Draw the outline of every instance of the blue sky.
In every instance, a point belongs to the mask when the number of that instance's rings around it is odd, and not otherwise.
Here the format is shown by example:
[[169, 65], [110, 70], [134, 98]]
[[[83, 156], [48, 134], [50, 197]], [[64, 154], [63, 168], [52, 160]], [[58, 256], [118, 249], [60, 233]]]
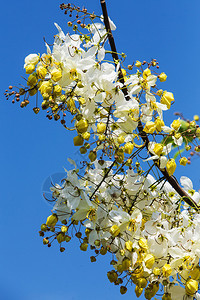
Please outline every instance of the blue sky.
[[[89, 253], [81, 252], [76, 241], [72, 242], [66, 249], [65, 253], [60, 253], [56, 244], [49, 249], [42, 245], [42, 240], [38, 235], [40, 224], [44, 222], [49, 214], [51, 208], [42, 197], [43, 184], [48, 176], [57, 173], [63, 172], [63, 168], [69, 168], [67, 157], [76, 158], [72, 137], [59, 123], [48, 121], [45, 117], [45, 112], [38, 115], [33, 114], [34, 100], [27, 108], [21, 109], [18, 104], [13, 105], [10, 101], [6, 101], [3, 95], [4, 91], [10, 84], [17, 85], [22, 82], [24, 57], [31, 53], [41, 53], [45, 51], [43, 36], [50, 44], [56, 31], [53, 23], [57, 22], [67, 33], [66, 18], [59, 8], [60, 2], [51, 0], [19, 1], [10, 0], [2, 2], [0, 15], [1, 31], [1, 46], [0, 50], [1, 64], [1, 117], [0, 180], [1, 186], [0, 195], [1, 201], [0, 224], [1, 228], [0, 259], [1, 264], [0, 283], [1, 299], [8, 300], [65, 300], [79, 300], [91, 298], [99, 299], [134, 299], [134, 288], [130, 287], [126, 295], [121, 296], [118, 288], [108, 282], [106, 274], [110, 268], [108, 259], [102, 257], [94, 264], [90, 264]], [[151, 0], [136, 1], [128, 0], [109, 0], [108, 7], [110, 16], [117, 26], [117, 30], [114, 34], [118, 50], [127, 53], [127, 64], [137, 59], [142, 60], [149, 60], [156, 57], [160, 64], [160, 70], [166, 72], [168, 78], [163, 87], [168, 90], [173, 92], [176, 100], [172, 111], [181, 111], [187, 118], [192, 118], [194, 114], [200, 113], [199, 96], [199, 79], [200, 27], [199, 22], [200, 2], [196, 0], [169, 1]], [[182, 175], [187, 175], [192, 178], [196, 189], [200, 188], [199, 170], [200, 160], [194, 160], [190, 167], [180, 167], [176, 174], [178, 179]], [[86, 5], [89, 11], [101, 14], [99, 0], [77, 0], [73, 2], [80, 6]], [[166, 116], [170, 122], [173, 117], [171, 111]]]

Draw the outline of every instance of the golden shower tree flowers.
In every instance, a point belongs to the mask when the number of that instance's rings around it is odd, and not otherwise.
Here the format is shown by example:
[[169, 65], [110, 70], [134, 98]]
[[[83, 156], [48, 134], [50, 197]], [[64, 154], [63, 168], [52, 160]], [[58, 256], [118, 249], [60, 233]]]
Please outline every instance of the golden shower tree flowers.
[[[60, 252], [64, 252], [66, 244], [74, 237], [78, 239], [81, 251], [86, 251], [89, 247], [95, 253], [90, 259], [94, 263], [100, 255], [111, 255], [113, 270], [106, 273], [110, 282], [120, 286], [120, 294], [125, 294], [130, 283], [135, 285], [135, 292], [137, 297], [143, 294], [149, 300], [159, 292], [163, 299], [177, 299], [177, 295], [189, 295], [190, 299], [199, 298], [198, 289], [200, 249], [199, 214], [200, 193], [194, 190], [192, 182], [189, 178], [181, 176], [181, 187], [174, 176], [178, 159], [182, 166], [188, 165], [188, 158], [182, 155], [183, 149], [179, 147], [183, 144], [187, 150], [191, 150], [191, 155], [197, 155], [199, 148], [199, 136], [198, 117], [194, 116], [194, 121], [186, 121], [180, 116], [168, 126], [163, 113], [171, 108], [174, 98], [173, 92], [164, 91], [160, 87], [168, 76], [163, 72], [157, 74], [158, 64], [155, 59], [141, 62], [137, 60], [126, 68], [124, 60], [123, 64], [114, 48], [109, 26], [113, 30], [117, 29], [114, 24], [107, 16], [104, 8], [104, 18], [95, 16], [70, 4], [60, 6], [67, 11], [83, 14], [85, 22], [89, 19], [90, 24], [74, 25], [71, 21], [69, 27], [75, 32], [65, 34], [56, 23], [57, 32], [52, 47], [46, 44], [47, 52], [41, 55], [31, 54], [26, 57], [24, 66], [27, 77], [27, 85], [16, 92], [11, 86], [6, 95], [13, 97], [16, 102], [20, 101], [20, 107], [26, 107], [29, 102], [28, 97], [37, 94], [34, 112], [38, 114], [40, 107], [46, 112], [48, 119], [60, 122], [66, 130], [74, 131], [73, 142], [79, 149], [80, 161], [70, 161], [74, 168], [66, 172], [61, 185], [56, 184], [51, 188], [53, 205], [52, 213], [42, 225], [39, 233], [43, 238], [43, 244], [49, 247], [54, 243], [58, 244]], [[174, 148], [178, 149], [178, 156], [174, 157]], [[110, 42], [111, 52], [108, 48], [107, 38]], [[121, 52], [121, 58], [125, 59], [125, 54]], [[110, 59], [110, 53], [113, 58], [113, 63]], [[85, 34], [81, 33], [84, 26]]]

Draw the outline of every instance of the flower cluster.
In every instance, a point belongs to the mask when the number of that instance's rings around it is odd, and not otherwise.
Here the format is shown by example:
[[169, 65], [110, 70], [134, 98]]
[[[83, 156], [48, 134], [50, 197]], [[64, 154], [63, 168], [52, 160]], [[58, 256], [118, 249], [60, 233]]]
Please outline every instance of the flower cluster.
[[[92, 15], [91, 24], [80, 26], [86, 33], [80, 32], [77, 25], [72, 28], [76, 33], [66, 35], [56, 23], [58, 31], [51, 50], [47, 43], [47, 53], [41, 55], [31, 54], [26, 57], [24, 67], [28, 77], [26, 87], [20, 88], [18, 92], [13, 91], [7, 92], [7, 96], [14, 95], [14, 101], [20, 101], [20, 97], [24, 97], [20, 107], [25, 107], [29, 102], [29, 97], [41, 93], [43, 100], [40, 107], [46, 111], [49, 119], [59, 120], [66, 129], [75, 131], [74, 144], [83, 156], [82, 166], [79, 170], [73, 160], [74, 169], [69, 171], [61, 186], [57, 185], [51, 188], [52, 196], [55, 201], [52, 214], [41, 227], [40, 235], [44, 237], [43, 242], [50, 247], [54, 239], [59, 243], [61, 253], [65, 250], [64, 244], [70, 241], [74, 233], [80, 242], [80, 249], [86, 251], [89, 246], [96, 253], [90, 258], [93, 263], [98, 255], [112, 254], [111, 264], [113, 269], [107, 273], [108, 279], [116, 285], [120, 285], [120, 293], [125, 294], [129, 283], [135, 283], [135, 292], [138, 298], [144, 291], [145, 299], [152, 299], [161, 287], [162, 299], [183, 299], [184, 294], [190, 299], [200, 299], [198, 292], [198, 284], [200, 276], [199, 260], [200, 254], [200, 239], [198, 206], [200, 202], [200, 194], [194, 190], [190, 179], [182, 175], [180, 188], [185, 197], [167, 181], [175, 173], [177, 159], [183, 167], [191, 161], [181, 154], [193, 148], [195, 153], [200, 152], [198, 141], [200, 130], [197, 124], [198, 115], [191, 122], [178, 117], [168, 126], [164, 123], [163, 111], [169, 110], [174, 101], [174, 96], [172, 92], [160, 89], [158, 85], [167, 79], [166, 73], [158, 73], [158, 64], [154, 58], [150, 63], [137, 61], [126, 68], [122, 66], [125, 55], [121, 53], [121, 59], [111, 62], [109, 55], [113, 52], [106, 50], [108, 34], [103, 21], [103, 17], [99, 17], [99, 23], [93, 22], [96, 16]], [[110, 20], [111, 31], [116, 29], [114, 23]], [[37, 105], [33, 112], [38, 113], [40, 109]], [[191, 202], [186, 201], [187, 194]], [[173, 156], [174, 149], [178, 152]], [[73, 23], [67, 22], [70, 27]]]

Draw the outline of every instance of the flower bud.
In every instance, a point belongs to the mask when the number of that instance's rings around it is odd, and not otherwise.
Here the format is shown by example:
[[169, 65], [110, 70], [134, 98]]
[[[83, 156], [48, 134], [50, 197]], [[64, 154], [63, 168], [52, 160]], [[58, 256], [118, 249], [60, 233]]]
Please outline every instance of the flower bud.
[[40, 79], [44, 79], [47, 73], [47, 69], [43, 66], [38, 66], [36, 71], [38, 76]]
[[97, 156], [97, 155], [96, 151], [92, 150], [94, 151], [90, 151], [89, 156], [88, 156], [91, 162], [94, 162], [96, 160]]
[[57, 236], [56, 238], [59, 244], [60, 243], [62, 242], [65, 241], [65, 234], [62, 232], [60, 232]]
[[89, 140], [90, 138], [90, 133], [88, 132], [84, 132], [82, 135], [83, 139], [85, 140]]
[[61, 232], [66, 233], [68, 231], [68, 227], [64, 225], [61, 227]]
[[139, 245], [141, 249], [145, 251], [146, 249], [147, 251], [148, 247], [147, 240], [144, 238], [140, 238], [138, 242]]
[[143, 130], [144, 132], [152, 134], [156, 129], [156, 124], [155, 123], [151, 121], [147, 121], [145, 126]]
[[159, 276], [161, 273], [160, 269], [156, 267], [153, 269], [153, 273], [155, 276]]
[[136, 61], [135, 65], [138, 69], [142, 64], [140, 61], [136, 60]]
[[43, 81], [39, 89], [39, 90], [43, 96], [43, 94], [51, 94], [53, 86], [51, 82], [49, 81]]
[[197, 281], [193, 279], [189, 279], [189, 281], [188, 279], [185, 285], [185, 290], [187, 294], [192, 296], [193, 295], [198, 291], [198, 283]]
[[133, 242], [129, 240], [130, 241], [125, 242], [125, 249], [129, 251], [130, 253], [132, 251], [133, 247]]
[[200, 276], [200, 267], [198, 266], [196, 267], [191, 271], [190, 270], [190, 274], [188, 275], [190, 275], [192, 279], [197, 280], [199, 280]]
[[77, 146], [82, 146], [84, 141], [82, 136], [77, 136], [73, 138], [74, 145]]
[[101, 122], [97, 124], [97, 133], [100, 134], [104, 133], [106, 130], [106, 124], [102, 122]]
[[123, 144], [125, 140], [125, 137], [122, 135], [121, 135], [117, 138], [117, 142], [120, 144]]
[[151, 72], [149, 68], [146, 68], [143, 72], [143, 78], [145, 79], [152, 74], [151, 73]]
[[47, 219], [46, 224], [48, 227], [54, 227], [58, 221], [58, 218], [56, 214], [54, 214], [50, 215]]
[[186, 166], [186, 165], [188, 161], [189, 160], [185, 157], [182, 157], [179, 161], [180, 165]]
[[170, 264], [165, 263], [165, 264], [162, 268], [162, 272], [164, 277], [169, 277], [172, 272], [172, 268], [171, 268]]
[[32, 86], [31, 87], [36, 85], [38, 80], [36, 74], [37, 73], [32, 73], [34, 74], [29, 75], [27, 83], [28, 86]]
[[131, 264], [131, 262], [129, 258], [125, 257], [122, 262], [122, 266], [123, 270], [124, 271], [128, 270]]
[[159, 96], [162, 96], [163, 92], [163, 90], [161, 89], [159, 90], [158, 90], [156, 94]]
[[70, 236], [65, 236], [65, 241], [68, 242], [72, 239], [71, 238]]
[[120, 229], [117, 225], [113, 225], [110, 229], [110, 231], [111, 235], [115, 237], [119, 235], [120, 231]]
[[120, 292], [122, 295], [126, 293], [127, 292], [127, 288], [125, 286], [121, 286], [120, 288]]
[[181, 125], [181, 124], [180, 120], [174, 120], [171, 125], [173, 129], [177, 131], [180, 127]]
[[28, 54], [30, 55], [26, 56], [25, 61], [25, 65], [32, 64], [36, 65], [39, 61], [39, 56], [36, 54]]
[[28, 74], [32, 74], [33, 73], [35, 69], [35, 65], [33, 64], [29, 64], [25, 66], [26, 73]]
[[127, 142], [124, 146], [124, 152], [128, 154], [131, 154], [133, 150], [134, 146], [134, 144], [130, 142]]
[[199, 121], [200, 117], [199, 119], [199, 115], [194, 115], [193, 119], [196, 121]]
[[57, 96], [61, 95], [62, 91], [62, 87], [61, 86], [57, 84], [56, 86], [55, 84], [53, 91], [56, 96]]
[[147, 286], [147, 282], [148, 283], [146, 278], [142, 277], [140, 278], [138, 278], [137, 282], [137, 286], [141, 288], [145, 288]]
[[161, 82], [162, 82], [166, 81], [167, 77], [167, 75], [163, 72], [158, 76], [160, 81]]
[[160, 102], [163, 104], [167, 105], [167, 107], [169, 110], [171, 106], [171, 102], [175, 101], [174, 100], [174, 98], [173, 93], [165, 91], [164, 91], [161, 98]]
[[87, 251], [88, 245], [89, 244], [83, 243], [80, 245], [80, 250], [85, 251]]
[[51, 78], [53, 81], [58, 82], [62, 77], [62, 73], [60, 69], [58, 69], [54, 68], [51, 72]]
[[140, 287], [136, 285], [135, 289], [135, 293], [138, 298], [140, 297], [143, 291], [143, 288]]
[[107, 272], [107, 276], [109, 280], [112, 284], [114, 282], [118, 279], [118, 275], [116, 271], [112, 270], [112, 271]]
[[77, 122], [76, 127], [76, 128], [78, 132], [79, 133], [83, 133], [87, 131], [88, 127], [88, 121], [84, 119], [81, 119], [81, 120]]
[[169, 175], [170, 176], [174, 174], [176, 167], [176, 163], [174, 159], [169, 159], [166, 165], [166, 168]]
[[163, 146], [161, 144], [157, 143], [156, 143], [153, 150], [154, 151], [156, 155], [160, 156], [163, 150]]
[[101, 255], [105, 255], [107, 253], [107, 249], [103, 247], [101, 247], [100, 252]]
[[151, 269], [155, 262], [155, 259], [153, 255], [151, 254], [147, 254], [144, 259], [145, 266], [149, 269]]
[[42, 224], [41, 227], [41, 231], [42, 231], [46, 232], [47, 230], [47, 225], [46, 224]]

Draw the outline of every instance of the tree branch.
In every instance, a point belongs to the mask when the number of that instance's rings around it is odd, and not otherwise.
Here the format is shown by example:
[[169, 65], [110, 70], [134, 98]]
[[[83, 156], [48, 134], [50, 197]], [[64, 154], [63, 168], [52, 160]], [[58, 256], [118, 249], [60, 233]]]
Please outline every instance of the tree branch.
[[[156, 164], [157, 168], [159, 169], [166, 179], [170, 184], [183, 199], [187, 204], [197, 211], [199, 211], [200, 208], [190, 196], [182, 189], [177, 180], [174, 176], [169, 176], [169, 175], [166, 169], [160, 169], [160, 167]], [[118, 63], [119, 59], [113, 35], [111, 29], [107, 11], [106, 3], [105, 0], [100, 0], [101, 7], [102, 9], [105, 27], [108, 34], [108, 38], [109, 42], [112, 52], [112, 57], [115, 64], [116, 66]], [[143, 126], [140, 120], [139, 120], [137, 129], [138, 127], [139, 134], [145, 144], [147, 150], [148, 150], [149, 140], [147, 135], [143, 130]], [[119, 69], [119, 73], [118, 78], [119, 76], [119, 81], [123, 84], [125, 83], [121, 68], [120, 66]], [[128, 95], [128, 92], [126, 87], [124, 86], [122, 90], [127, 101], [131, 99]]]

